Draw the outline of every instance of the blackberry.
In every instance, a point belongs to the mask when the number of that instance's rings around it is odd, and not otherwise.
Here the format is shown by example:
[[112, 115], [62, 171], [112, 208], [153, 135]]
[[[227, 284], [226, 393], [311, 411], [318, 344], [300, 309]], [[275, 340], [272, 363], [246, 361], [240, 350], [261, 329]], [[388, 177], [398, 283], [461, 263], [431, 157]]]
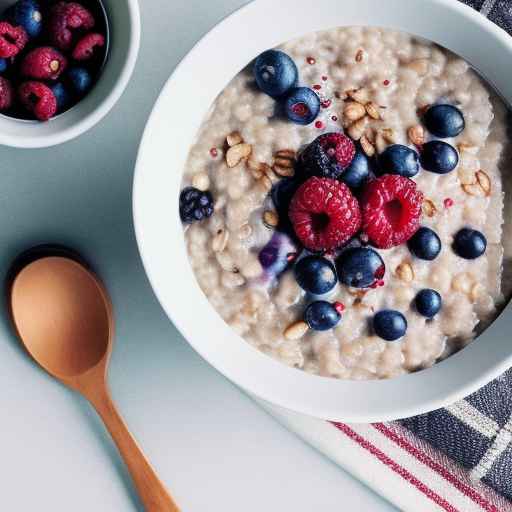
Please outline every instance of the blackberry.
[[207, 191], [201, 191], [193, 187], [187, 187], [181, 191], [179, 205], [179, 207], [181, 220], [186, 223], [190, 223], [210, 217], [213, 213], [213, 199], [211, 193]]

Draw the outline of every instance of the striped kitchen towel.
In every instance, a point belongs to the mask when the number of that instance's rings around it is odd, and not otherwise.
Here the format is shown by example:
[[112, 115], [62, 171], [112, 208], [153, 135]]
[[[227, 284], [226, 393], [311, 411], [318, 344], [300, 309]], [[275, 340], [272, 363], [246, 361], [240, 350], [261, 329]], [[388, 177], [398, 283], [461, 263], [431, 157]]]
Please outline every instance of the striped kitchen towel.
[[[262, 403], [265, 408], [282, 423], [331, 459], [405, 512], [512, 512], [512, 369], [475, 394], [452, 406], [398, 422], [373, 424], [357, 424], [331, 423], [290, 412]], [[479, 11], [512, 35], [512, 0], [459, 0]]]

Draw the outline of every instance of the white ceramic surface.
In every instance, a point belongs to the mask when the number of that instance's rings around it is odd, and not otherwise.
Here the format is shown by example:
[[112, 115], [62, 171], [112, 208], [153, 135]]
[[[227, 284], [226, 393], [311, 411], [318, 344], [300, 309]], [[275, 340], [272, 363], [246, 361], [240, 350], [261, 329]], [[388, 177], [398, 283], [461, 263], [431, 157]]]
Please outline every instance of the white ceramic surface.
[[182, 171], [190, 147], [204, 115], [217, 95], [234, 75], [263, 50], [309, 32], [344, 25], [374, 25], [404, 30], [435, 41], [456, 52], [477, 67], [508, 101], [512, 103], [512, 83], [509, 72], [512, 59], [512, 38], [473, 10], [453, 0], [343, 0], [318, 0], [313, 7], [309, 0], [256, 0], [225, 19], [201, 40], [178, 66], [164, 88], [150, 118], [140, 147], [135, 177], [133, 202], [136, 233], [142, 260], [154, 290], [164, 309], [189, 342], [202, 356], [227, 377], [246, 390], [272, 403], [316, 417], [355, 422], [383, 421], [419, 414], [451, 403], [471, 393], [512, 366], [512, 345], [508, 334], [512, 329], [511, 305], [478, 340], [462, 351], [428, 370], [385, 381], [352, 382], [314, 376], [285, 366], [260, 353], [235, 334], [210, 305], [197, 284], [188, 261], [178, 213], [178, 200]]
[[[108, 58], [99, 78], [90, 93], [76, 105], [69, 110], [44, 123], [33, 121], [19, 120], [0, 115], [0, 144], [22, 148], [39, 148], [57, 145], [77, 137], [91, 128], [103, 118], [115, 104], [125, 89], [134, 69], [140, 45], [140, 12], [137, 0], [102, 0], [109, 21], [110, 43]], [[14, 2], [11, 0], [0, 0], [1, 10]]]

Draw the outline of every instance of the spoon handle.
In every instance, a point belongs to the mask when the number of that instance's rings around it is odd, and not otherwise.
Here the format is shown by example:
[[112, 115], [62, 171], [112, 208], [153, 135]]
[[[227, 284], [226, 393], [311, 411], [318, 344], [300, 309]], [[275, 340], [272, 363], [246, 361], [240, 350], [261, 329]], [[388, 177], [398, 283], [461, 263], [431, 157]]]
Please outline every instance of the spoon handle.
[[131, 434], [113, 402], [108, 389], [104, 389], [97, 393], [87, 393], [89, 400], [100, 416], [111, 435], [128, 469], [146, 512], [181, 512], [178, 507], [159, 478], [134, 438]]

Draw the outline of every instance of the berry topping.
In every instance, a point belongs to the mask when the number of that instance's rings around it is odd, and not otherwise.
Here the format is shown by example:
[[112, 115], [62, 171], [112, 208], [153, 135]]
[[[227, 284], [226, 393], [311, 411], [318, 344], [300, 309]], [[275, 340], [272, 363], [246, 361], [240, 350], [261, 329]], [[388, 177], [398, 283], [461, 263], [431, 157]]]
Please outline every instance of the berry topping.
[[360, 147], [357, 147], [355, 155], [351, 163], [341, 174], [340, 179], [354, 191], [359, 191], [374, 174], [374, 167], [373, 163], [362, 150]]
[[423, 147], [421, 155], [421, 164], [424, 169], [439, 174], [447, 174], [456, 168], [459, 160], [459, 156], [456, 149], [446, 142], [437, 140], [426, 143]]
[[36, 79], [49, 79], [54, 80], [58, 78], [67, 65], [67, 59], [58, 51], [50, 47], [40, 47], [29, 52], [24, 58], [21, 64], [21, 71], [24, 76]]
[[0, 111], [4, 111], [10, 108], [12, 104], [13, 98], [13, 91], [11, 83], [5, 77], [0, 77]]
[[296, 263], [294, 271], [297, 282], [306, 292], [316, 295], [322, 295], [327, 293], [333, 289], [337, 283], [337, 278], [335, 268], [331, 262], [325, 258], [318, 256], [311, 255], [302, 258]]
[[84, 95], [90, 88], [92, 84], [92, 78], [89, 72], [85, 68], [79, 67], [74, 67], [69, 69], [67, 73], [67, 77], [73, 90], [74, 90], [77, 95]]
[[363, 192], [361, 203], [363, 222], [362, 228], [370, 240], [376, 247], [385, 249], [400, 245], [410, 239], [418, 229], [423, 199], [423, 194], [416, 189], [416, 183], [408, 178], [396, 175], [384, 175], [368, 183]]
[[16, 56], [25, 46], [28, 40], [27, 32], [20, 26], [13, 27], [9, 22], [2, 21], [0, 24], [0, 58], [8, 58]]
[[417, 258], [429, 261], [434, 260], [440, 253], [442, 246], [439, 236], [432, 230], [422, 226], [409, 241], [408, 244], [409, 249]]
[[431, 289], [423, 289], [416, 295], [415, 299], [415, 303], [416, 309], [420, 315], [429, 318], [433, 318], [441, 310], [442, 306], [442, 300], [441, 295], [437, 292]]
[[465, 121], [462, 112], [455, 106], [447, 104], [441, 104], [430, 107], [425, 114], [423, 119], [426, 126], [430, 133], [440, 138], [456, 137], [465, 129]]
[[306, 309], [304, 315], [304, 320], [308, 325], [310, 329], [318, 331], [325, 331], [333, 328], [341, 321], [341, 315], [335, 305], [325, 301], [317, 301], [310, 304]]
[[292, 241], [290, 237], [283, 233], [276, 232], [260, 252], [258, 256], [260, 262], [267, 275], [272, 278], [277, 277], [288, 268], [289, 264], [293, 262], [294, 258], [290, 256], [295, 255], [297, 248], [296, 244]]
[[342, 283], [348, 286], [358, 288], [368, 288], [382, 280], [385, 274], [385, 264], [378, 252], [371, 248], [359, 247], [355, 247], [344, 251], [336, 261], [336, 266], [339, 278]]
[[187, 187], [180, 193], [179, 207], [181, 220], [186, 223], [190, 223], [202, 220], [211, 216], [214, 212], [213, 205], [213, 199], [209, 191], [201, 191], [193, 187]]
[[449, 198], [445, 198], [444, 202], [443, 203], [446, 209], [447, 208], [451, 208], [454, 204], [454, 203], [453, 199]]
[[359, 230], [361, 223], [361, 215], [358, 203], [346, 185], [335, 180], [327, 178], [312, 177], [299, 187], [290, 204], [289, 216], [297, 236], [305, 247], [313, 251], [321, 251], [334, 249], [341, 246], [351, 238]]
[[481, 256], [485, 253], [487, 246], [487, 241], [485, 236], [480, 231], [468, 228], [463, 228], [455, 235], [454, 239], [453, 248], [456, 254], [462, 258], [470, 260], [475, 259]]
[[394, 144], [386, 148], [386, 150], [380, 155], [379, 160], [380, 174], [394, 174], [410, 178], [416, 175], [420, 171], [419, 162], [419, 158], [417, 152], [406, 146], [398, 144]]
[[297, 124], [305, 125], [309, 124], [315, 120], [320, 110], [321, 103], [319, 97], [310, 89], [306, 87], [299, 87], [291, 90], [288, 95], [285, 102], [285, 112], [288, 119]]
[[0, 59], [0, 73], [4, 72], [7, 68], [8, 67], [8, 63], [7, 59], [1, 58]]
[[58, 112], [62, 112], [70, 105], [71, 99], [69, 93], [67, 89], [61, 82], [55, 84], [50, 87], [55, 96], [57, 103], [57, 108]]
[[278, 213], [279, 221], [277, 228], [279, 230], [294, 235], [294, 230], [288, 215], [289, 205], [295, 193], [301, 184], [301, 182], [293, 178], [283, 178], [275, 183], [271, 191], [271, 198]]
[[57, 112], [57, 101], [51, 89], [43, 83], [34, 81], [23, 82], [19, 88], [18, 93], [21, 102], [28, 111], [33, 113], [39, 121], [46, 121], [52, 117]]
[[86, 35], [78, 42], [73, 51], [72, 56], [75, 60], [87, 60], [93, 57], [95, 53], [99, 48], [103, 47], [105, 43], [105, 39], [103, 35], [98, 33], [91, 33]]
[[381, 310], [373, 317], [373, 328], [376, 335], [387, 341], [394, 341], [403, 337], [406, 333], [408, 325], [406, 319], [402, 313], [394, 310]]
[[259, 55], [255, 61], [253, 72], [258, 86], [263, 92], [273, 97], [280, 97], [287, 93], [290, 89], [296, 85], [298, 78], [298, 71], [294, 62], [286, 53], [276, 50], [268, 50]]
[[33, 38], [39, 36], [42, 30], [42, 16], [39, 3], [35, 0], [18, 0], [15, 4], [8, 8], [4, 15], [6, 20], [15, 26], [21, 26], [27, 33], [30, 38]]
[[62, 50], [68, 49], [72, 46], [74, 33], [76, 29], [90, 30], [94, 25], [95, 21], [91, 13], [84, 7], [78, 3], [61, 1], [54, 5], [51, 11], [49, 25], [50, 38], [55, 46]]
[[354, 144], [351, 139], [341, 133], [326, 133], [318, 137], [311, 143], [307, 147], [301, 155], [301, 162], [307, 175], [311, 175], [336, 179], [340, 176], [345, 168], [350, 165], [356, 152]]

